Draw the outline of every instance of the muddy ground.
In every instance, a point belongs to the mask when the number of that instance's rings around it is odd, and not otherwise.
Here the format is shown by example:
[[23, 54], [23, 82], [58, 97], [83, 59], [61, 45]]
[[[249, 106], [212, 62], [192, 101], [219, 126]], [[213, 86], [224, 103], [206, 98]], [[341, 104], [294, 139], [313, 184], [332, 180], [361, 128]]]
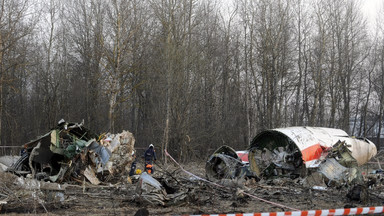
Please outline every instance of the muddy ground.
[[[126, 182], [124, 176], [117, 179], [110, 178], [108, 183], [96, 186], [86, 182], [76, 181], [68, 183], [62, 183], [58, 189], [56, 184], [51, 188], [42, 185], [38, 188], [34, 187], [28, 187], [26, 183], [18, 183], [21, 179], [11, 173], [0, 172], [0, 197], [6, 197], [7, 203], [2, 205], [0, 213], [13, 215], [20, 214], [73, 215], [134, 215], [139, 209], [146, 208], [150, 215], [208, 214], [219, 213], [239, 213], [289, 211], [293, 209], [304, 210], [360, 207], [371, 206], [382, 206], [384, 202], [384, 188], [381, 174], [372, 175], [368, 178], [367, 174], [378, 168], [377, 164], [372, 163], [360, 169], [365, 174], [367, 190], [359, 199], [353, 200], [347, 197], [350, 187], [344, 186], [337, 186], [323, 190], [316, 190], [312, 188], [317, 183], [309, 184], [317, 179], [298, 179], [280, 178], [258, 181], [253, 180], [231, 181], [222, 181], [223, 188], [198, 180], [194, 177], [187, 174], [169, 161], [167, 166], [159, 164], [155, 166], [157, 170], [153, 175], [159, 182], [168, 182], [167, 193], [185, 192], [185, 198], [177, 201], [168, 201], [165, 206], [151, 205], [136, 202], [134, 198], [136, 185], [134, 180], [133, 184]], [[187, 170], [201, 177], [205, 176], [205, 161], [197, 163], [190, 163], [182, 166]], [[257, 197], [251, 197], [242, 193], [242, 191]], [[267, 203], [259, 199], [267, 200], [276, 204]]]

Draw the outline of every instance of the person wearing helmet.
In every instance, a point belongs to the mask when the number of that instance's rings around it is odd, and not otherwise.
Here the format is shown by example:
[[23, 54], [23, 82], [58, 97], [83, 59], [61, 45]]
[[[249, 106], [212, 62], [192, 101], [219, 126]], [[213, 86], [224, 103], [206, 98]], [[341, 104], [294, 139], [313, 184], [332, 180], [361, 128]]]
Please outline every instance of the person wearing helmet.
[[156, 161], [156, 154], [154, 149], [154, 145], [152, 144], [150, 144], [148, 149], [146, 150], [144, 154], [145, 166], [145, 170], [148, 174], [152, 174], [154, 172], [153, 165], [153, 161]]

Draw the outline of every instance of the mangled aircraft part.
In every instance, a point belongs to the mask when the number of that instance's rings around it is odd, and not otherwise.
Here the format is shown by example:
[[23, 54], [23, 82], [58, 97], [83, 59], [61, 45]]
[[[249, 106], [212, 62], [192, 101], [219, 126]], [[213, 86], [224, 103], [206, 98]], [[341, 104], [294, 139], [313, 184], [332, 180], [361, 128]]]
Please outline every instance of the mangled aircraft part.
[[218, 179], [230, 179], [237, 178], [246, 174], [246, 168], [243, 167], [247, 166], [243, 164], [235, 150], [230, 147], [226, 146], [222, 146], [215, 151], [209, 158], [207, 162], [205, 167], [207, 178], [211, 180]]
[[328, 181], [328, 185], [331, 185], [332, 182], [336, 182], [339, 184], [354, 184], [359, 183], [359, 184], [363, 182], [363, 177], [361, 173], [358, 168], [358, 164], [356, 159], [352, 155], [345, 142], [338, 141], [328, 152], [326, 157], [318, 167], [318, 172], [322, 173], [326, 177]]
[[[357, 166], [367, 163], [377, 152], [375, 145], [370, 141], [365, 139], [350, 137], [342, 130], [329, 128], [305, 127], [291, 127], [268, 130], [261, 132], [252, 140], [248, 152], [241, 152], [240, 154], [227, 146], [223, 146], [216, 150], [210, 157], [206, 164], [206, 174], [209, 180], [222, 179], [234, 179], [245, 176], [259, 179], [277, 177], [275, 176], [294, 178], [301, 177], [305, 177], [315, 172], [321, 173], [327, 186], [345, 184], [352, 184], [361, 183], [363, 178]], [[249, 163], [245, 163], [238, 157], [247, 154]], [[322, 185], [321, 181], [310, 185], [314, 186], [317, 184]]]
[[[321, 169], [323, 173], [329, 175], [330, 179], [335, 180], [346, 170], [340, 168], [340, 166], [345, 166], [349, 168], [364, 164], [370, 160], [377, 152], [376, 147], [370, 140], [350, 137], [344, 131], [337, 129], [313, 127], [291, 127], [287, 128], [282, 128], [263, 131], [252, 140], [249, 150], [249, 161], [251, 171], [258, 177], [267, 177], [283, 175], [288, 175], [292, 177], [305, 176], [309, 170], [304, 168], [318, 168], [326, 158], [338, 158], [340, 160], [328, 162], [323, 164]], [[331, 174], [330, 168], [337, 170], [337, 174]]]
[[352, 167], [357, 167], [358, 165], [357, 159], [353, 158], [351, 150], [348, 147], [345, 141], [339, 141], [328, 151], [327, 158], [337, 158], [338, 163], [339, 163], [343, 166], [351, 168]]
[[134, 199], [137, 203], [147, 205], [145, 204], [167, 206], [178, 205], [185, 202], [188, 196], [188, 184], [181, 188], [175, 185], [181, 183], [174, 180], [178, 178], [169, 173], [171, 179], [163, 178], [159, 179], [159, 181], [154, 178], [150, 175], [145, 172], [140, 175], [139, 180], [136, 184], [135, 195]]
[[56, 128], [44, 135], [24, 145], [25, 150], [23, 155], [7, 170], [19, 175], [29, 175], [34, 178], [48, 180], [54, 182], [72, 181], [70, 180], [80, 181], [80, 175], [84, 175], [92, 184], [101, 184], [96, 174], [107, 175], [115, 173], [122, 175], [126, 174], [127, 167], [132, 160], [131, 152], [134, 150], [134, 139], [132, 134], [126, 131], [119, 134], [109, 134], [108, 136], [113, 138], [111, 145], [105, 146], [98, 141], [102, 136], [95, 134], [81, 124], [75, 123], [68, 123], [61, 120]]
[[89, 151], [93, 152], [94, 154], [98, 156], [99, 157], [95, 157], [94, 160], [95, 164], [102, 166], [105, 166], [111, 156], [112, 153], [109, 150], [109, 149], [101, 145], [95, 141], [93, 141], [88, 147]]
[[143, 173], [142, 173], [140, 177], [136, 187], [135, 198], [136, 202], [143, 203], [145, 203], [155, 205], [165, 205], [167, 193], [163, 186], [155, 179], [151, 176], [145, 172]]
[[288, 138], [277, 132], [271, 131], [265, 131], [260, 134], [254, 138], [250, 147], [249, 157], [250, 167], [253, 172], [260, 178], [265, 176], [268, 177], [280, 174], [280, 175], [287, 171], [293, 171], [301, 166], [303, 166], [300, 153], [298, 154], [297, 148], [292, 140]]
[[342, 181], [348, 169], [345, 167], [341, 165], [333, 158], [329, 158], [321, 164], [318, 170], [321, 173], [327, 178], [331, 181]]

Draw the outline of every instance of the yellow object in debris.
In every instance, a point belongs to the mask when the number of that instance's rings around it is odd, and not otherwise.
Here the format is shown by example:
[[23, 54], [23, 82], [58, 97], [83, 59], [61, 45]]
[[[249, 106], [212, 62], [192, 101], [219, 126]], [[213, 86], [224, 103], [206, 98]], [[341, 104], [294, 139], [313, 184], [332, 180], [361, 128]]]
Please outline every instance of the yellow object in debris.
[[97, 140], [98, 141], [99, 141], [106, 137], [106, 133], [102, 133], [102, 135], [101, 133]]
[[142, 172], [142, 170], [140, 169], [136, 169], [136, 173], [135, 171], [136, 175], [140, 175]]

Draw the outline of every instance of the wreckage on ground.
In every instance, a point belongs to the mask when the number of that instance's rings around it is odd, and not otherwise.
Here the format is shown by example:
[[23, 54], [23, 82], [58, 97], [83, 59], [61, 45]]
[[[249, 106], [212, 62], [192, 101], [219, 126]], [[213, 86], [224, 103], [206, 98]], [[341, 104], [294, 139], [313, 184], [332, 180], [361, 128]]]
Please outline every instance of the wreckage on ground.
[[278, 176], [284, 176], [292, 178], [308, 176], [314, 171], [320, 172], [330, 181], [344, 182], [349, 183], [362, 177], [356, 168], [368, 162], [377, 152], [376, 146], [369, 139], [350, 137], [345, 131], [338, 129], [318, 127], [289, 127], [267, 130], [260, 133], [251, 141], [248, 151], [248, 156], [249, 164], [245, 164], [240, 158], [238, 153], [228, 146], [221, 147], [211, 155], [206, 164], [206, 174], [209, 179], [236, 178], [246, 176], [251, 176], [260, 179]]
[[228, 146], [222, 146], [216, 150], [210, 157], [207, 162], [205, 167], [206, 173], [208, 179], [231, 179], [236, 178], [247, 175], [249, 176], [251, 175], [249, 171], [248, 166], [247, 159], [245, 159], [247, 155], [246, 151], [241, 151], [237, 152], [232, 148]]
[[129, 166], [132, 161], [132, 154], [135, 141], [132, 134], [127, 131], [114, 135], [108, 135], [112, 140], [108, 145], [102, 144], [99, 140], [105, 136], [96, 134], [83, 126], [83, 123], [69, 123], [61, 120], [56, 127], [44, 135], [24, 145], [20, 159], [9, 168], [8, 171], [22, 176], [29, 176], [41, 180], [48, 180], [52, 182], [75, 181], [83, 182], [82, 175], [92, 183], [96, 185], [105, 179], [113, 177], [114, 174], [129, 173]]

